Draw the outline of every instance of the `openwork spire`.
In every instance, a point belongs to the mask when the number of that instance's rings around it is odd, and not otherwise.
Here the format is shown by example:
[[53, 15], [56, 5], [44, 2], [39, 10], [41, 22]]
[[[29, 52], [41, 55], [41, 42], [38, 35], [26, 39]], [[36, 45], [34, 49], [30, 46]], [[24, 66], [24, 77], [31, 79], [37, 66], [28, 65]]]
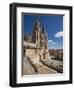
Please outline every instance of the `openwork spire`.
[[40, 21], [39, 16], [36, 16], [35, 21], [35, 25], [40, 25]]

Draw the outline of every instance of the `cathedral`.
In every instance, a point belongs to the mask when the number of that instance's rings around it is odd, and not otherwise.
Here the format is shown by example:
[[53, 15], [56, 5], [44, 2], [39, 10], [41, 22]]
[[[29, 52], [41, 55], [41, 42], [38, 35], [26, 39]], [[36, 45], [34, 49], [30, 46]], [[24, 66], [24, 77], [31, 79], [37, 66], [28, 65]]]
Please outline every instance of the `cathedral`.
[[26, 57], [27, 56], [31, 58], [33, 60], [37, 62], [39, 62], [40, 59], [45, 60], [43, 59], [48, 59], [49, 57], [48, 43], [48, 37], [45, 26], [42, 25], [39, 19], [39, 17], [36, 17], [36, 18], [33, 25], [33, 29], [31, 33], [24, 33], [24, 39], [23, 43], [24, 51], [24, 56]]

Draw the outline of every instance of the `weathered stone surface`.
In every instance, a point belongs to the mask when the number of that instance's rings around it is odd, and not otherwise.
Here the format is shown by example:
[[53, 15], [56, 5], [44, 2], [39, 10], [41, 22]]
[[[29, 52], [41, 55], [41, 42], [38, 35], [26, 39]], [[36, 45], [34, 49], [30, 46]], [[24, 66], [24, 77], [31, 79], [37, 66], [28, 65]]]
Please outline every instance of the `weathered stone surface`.
[[23, 73], [22, 71], [23, 75], [32, 75], [36, 74], [35, 70], [31, 64], [26, 58], [23, 62]]
[[49, 60], [40, 60], [40, 62], [41, 62], [46, 66], [55, 70], [60, 73], [63, 73], [63, 61], [53, 60], [55, 59], [49, 59], [51, 60], [47, 59]]
[[23, 67], [23, 75], [31, 75], [44, 74], [52, 74], [59, 73], [57, 71], [50, 68], [49, 68], [41, 63], [42, 62], [36, 62], [38, 63], [34, 62], [35, 61], [30, 58], [26, 58], [25, 60], [24, 58]]

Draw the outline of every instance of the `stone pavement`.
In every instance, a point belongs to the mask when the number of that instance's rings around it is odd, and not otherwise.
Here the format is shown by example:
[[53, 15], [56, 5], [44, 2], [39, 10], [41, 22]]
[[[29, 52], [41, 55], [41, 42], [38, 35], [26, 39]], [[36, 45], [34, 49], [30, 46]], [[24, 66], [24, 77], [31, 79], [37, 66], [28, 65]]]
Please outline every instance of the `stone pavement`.
[[23, 65], [23, 75], [29, 75], [42, 74], [51, 74], [58, 73], [58, 72], [50, 68], [49, 68], [41, 63], [42, 62], [37, 63], [37, 65], [36, 65], [38, 69], [37, 72], [35, 70], [31, 63], [30, 63], [28, 59], [25, 59]]

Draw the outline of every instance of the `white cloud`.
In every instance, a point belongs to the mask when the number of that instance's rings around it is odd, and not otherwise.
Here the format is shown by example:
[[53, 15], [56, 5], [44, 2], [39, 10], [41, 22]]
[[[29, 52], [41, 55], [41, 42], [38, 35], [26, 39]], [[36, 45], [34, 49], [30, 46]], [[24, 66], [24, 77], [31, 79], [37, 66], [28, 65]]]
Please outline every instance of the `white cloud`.
[[61, 32], [57, 32], [55, 35], [55, 37], [56, 37], [58, 38], [63, 37], [63, 31], [59, 31]]
[[54, 41], [52, 40], [48, 40], [49, 43], [52, 43]]
[[49, 45], [50, 44], [54, 44], [52, 45], [57, 44], [57, 43], [52, 40], [48, 40]]
[[48, 40], [48, 48], [50, 49], [57, 48], [58, 43], [52, 40]]
[[52, 44], [56, 45], [58, 43], [53, 42]]

